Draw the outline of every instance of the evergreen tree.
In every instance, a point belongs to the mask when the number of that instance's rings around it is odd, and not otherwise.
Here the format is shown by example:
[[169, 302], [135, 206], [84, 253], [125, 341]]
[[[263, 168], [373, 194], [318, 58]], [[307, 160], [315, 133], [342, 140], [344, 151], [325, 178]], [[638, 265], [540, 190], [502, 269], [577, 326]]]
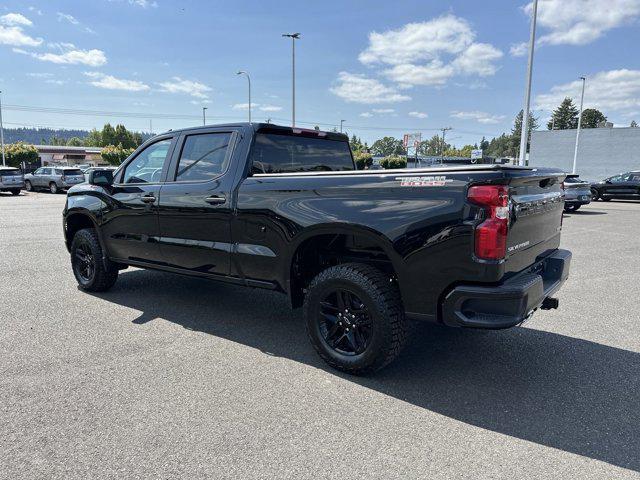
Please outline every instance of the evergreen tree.
[[562, 102], [558, 108], [553, 111], [552, 116], [547, 125], [548, 130], [556, 129], [554, 130], [573, 129], [577, 128], [579, 110], [573, 103], [571, 98], [567, 97]]
[[630, 124], [630, 127], [635, 128], [639, 127], [638, 126], [638, 123], [634, 120], [632, 120]]
[[[523, 110], [520, 111], [514, 120], [514, 127], [512, 128], [509, 153], [508, 156], [517, 157], [519, 153], [521, 138], [523, 115]], [[526, 151], [529, 151], [531, 132], [539, 127], [538, 118], [533, 116], [534, 115], [529, 111], [528, 130], [528, 135], [526, 147]]]
[[599, 123], [606, 122], [607, 118], [603, 113], [596, 109], [591, 108], [583, 110], [581, 120], [581, 128], [597, 128]]

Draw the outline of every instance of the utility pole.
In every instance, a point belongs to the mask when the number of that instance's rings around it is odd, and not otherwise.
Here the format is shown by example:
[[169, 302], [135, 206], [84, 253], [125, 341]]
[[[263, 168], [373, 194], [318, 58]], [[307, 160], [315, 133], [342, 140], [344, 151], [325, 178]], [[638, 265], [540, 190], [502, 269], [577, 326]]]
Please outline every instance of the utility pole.
[[248, 72], [244, 71], [239, 71], [238, 70], [237, 75], [242, 75], [242, 74], [246, 75], [248, 82], [248, 120], [250, 124], [251, 122], [251, 111], [252, 107], [251, 98], [251, 80]]
[[530, 36], [527, 72], [527, 79], [525, 93], [525, 99], [523, 112], [519, 158], [516, 165], [524, 165], [526, 156], [526, 148], [528, 141], [529, 114], [532, 76], [532, 71], [534, 50], [537, 13], [538, 0], [533, 0], [532, 14]]
[[343, 123], [347, 120], [340, 120], [340, 133], [344, 132], [343, 131]]
[[283, 37], [287, 37], [292, 39], [292, 127], [295, 127], [295, 97], [296, 99], [295, 92], [295, 41], [300, 38], [301, 33], [294, 33], [292, 34], [282, 34]]
[[578, 149], [580, 133], [581, 129], [581, 122], [583, 110], [583, 104], [585, 87], [586, 79], [585, 77], [579, 77], [582, 81], [582, 89], [580, 106], [580, 110], [577, 127], [574, 155], [572, 173], [576, 175], [577, 159]]
[[203, 123], [203, 125], [206, 125], [206, 113], [205, 113], [208, 107], [202, 107]]
[[5, 152], [4, 141], [4, 136], [2, 118], [2, 104], [1, 97], [2, 91], [0, 91], [0, 139], [2, 158], [2, 166], [6, 166]]
[[451, 130], [452, 130], [452, 127], [445, 127], [440, 129], [442, 132], [442, 136], [441, 155], [441, 164], [445, 162], [443, 162], [444, 158], [445, 142], [445, 137], [446, 131]]

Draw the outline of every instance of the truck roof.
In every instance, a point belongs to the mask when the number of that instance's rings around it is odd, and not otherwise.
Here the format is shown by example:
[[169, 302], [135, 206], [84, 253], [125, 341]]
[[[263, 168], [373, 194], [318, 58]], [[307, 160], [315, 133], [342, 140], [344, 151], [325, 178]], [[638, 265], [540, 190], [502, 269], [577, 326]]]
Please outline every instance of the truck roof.
[[163, 134], [172, 133], [192, 132], [214, 128], [251, 128], [256, 132], [268, 132], [279, 133], [298, 134], [316, 136], [333, 140], [348, 141], [349, 139], [347, 135], [342, 133], [304, 128], [279, 125], [271, 123], [255, 122], [235, 122], [237, 123], [213, 124], [194, 127], [189, 127], [163, 132]]

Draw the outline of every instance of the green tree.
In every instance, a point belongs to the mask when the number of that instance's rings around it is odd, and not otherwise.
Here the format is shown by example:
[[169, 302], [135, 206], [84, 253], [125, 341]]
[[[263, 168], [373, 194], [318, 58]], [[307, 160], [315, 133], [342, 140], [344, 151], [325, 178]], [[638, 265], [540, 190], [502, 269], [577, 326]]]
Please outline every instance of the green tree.
[[55, 146], [63, 146], [67, 145], [67, 143], [65, 139], [61, 137], [52, 136], [50, 139], [49, 144]]
[[358, 170], [363, 170], [368, 168], [372, 165], [373, 161], [373, 157], [371, 154], [360, 151], [357, 151], [354, 155], [354, 159]]
[[573, 103], [571, 98], [567, 97], [562, 102], [559, 107], [554, 110], [551, 118], [547, 124], [548, 130], [556, 129], [554, 130], [573, 129], [577, 128], [579, 110]]
[[390, 155], [392, 156], [387, 156], [380, 161], [380, 165], [385, 169], [389, 169], [406, 168], [407, 164], [407, 160], [402, 157], [394, 155]]
[[493, 138], [489, 143], [489, 145], [486, 151], [486, 155], [497, 157], [504, 157], [510, 155], [511, 147], [511, 136], [504, 133], [498, 137]]
[[84, 145], [91, 147], [98, 147], [105, 146], [102, 143], [102, 138], [101, 133], [96, 128], [92, 129], [84, 140]]
[[638, 123], [634, 120], [632, 120], [630, 124], [630, 127], [634, 128], [638, 128]]
[[117, 145], [118, 144], [116, 136], [116, 130], [112, 127], [110, 123], [104, 125], [100, 135], [100, 140], [101, 144], [99, 146]]
[[362, 143], [361, 139], [354, 134], [351, 138], [350, 141], [350, 145], [352, 152], [357, 152], [361, 151], [364, 147], [363, 143]]
[[38, 151], [34, 145], [23, 143], [25, 142], [17, 142], [5, 146], [5, 158], [8, 166], [16, 167], [20, 167], [23, 162], [35, 162], [39, 160]]
[[483, 150], [483, 152], [488, 150], [490, 145], [490, 142], [486, 140], [487, 139], [483, 136], [481, 141], [480, 144], [479, 148]]
[[[418, 154], [428, 156], [435, 156], [440, 154], [442, 147], [442, 138], [437, 135], [433, 135], [431, 139], [420, 142], [418, 149]], [[445, 143], [444, 148], [445, 151], [451, 147], [451, 145]]]
[[102, 158], [110, 164], [113, 165], [119, 165], [135, 150], [132, 148], [124, 148], [121, 143], [116, 146], [110, 145], [103, 148], [101, 152]]
[[583, 110], [581, 120], [581, 128], [597, 128], [599, 123], [606, 122], [607, 118], [602, 112], [596, 109], [591, 108]]
[[379, 156], [383, 156], [385, 157], [393, 155], [405, 155], [406, 153], [402, 141], [393, 137], [387, 136], [375, 141], [371, 148], [373, 154]]
[[77, 137], [71, 137], [66, 141], [67, 146], [83, 146], [83, 141], [81, 138]]
[[[518, 156], [520, 147], [521, 136], [523, 116], [523, 110], [521, 110], [516, 116], [514, 120], [514, 125], [511, 132], [510, 146], [508, 156], [514, 157]], [[529, 151], [531, 135], [531, 132], [539, 127], [538, 118], [533, 116], [534, 115], [529, 111], [528, 134], [526, 147], [526, 151]]]

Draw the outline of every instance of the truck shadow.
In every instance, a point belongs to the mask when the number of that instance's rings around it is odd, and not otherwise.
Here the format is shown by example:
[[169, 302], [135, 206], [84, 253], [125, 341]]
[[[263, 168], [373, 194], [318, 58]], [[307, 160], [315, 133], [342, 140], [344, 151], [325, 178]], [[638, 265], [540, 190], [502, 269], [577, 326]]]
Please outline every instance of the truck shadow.
[[345, 375], [330, 369], [318, 358], [307, 340], [299, 311], [291, 311], [283, 295], [150, 271], [130, 270], [122, 273], [116, 287], [96, 297], [140, 311], [140, 316], [132, 322], [139, 325], [155, 321], [169, 321], [188, 329], [207, 333], [258, 349], [269, 355], [275, 355], [313, 366], [358, 384], [415, 405], [472, 425], [640, 472], [640, 354], [584, 340], [527, 328], [518, 328], [498, 332], [449, 329], [432, 325], [418, 325], [403, 356], [376, 375], [366, 378]]

